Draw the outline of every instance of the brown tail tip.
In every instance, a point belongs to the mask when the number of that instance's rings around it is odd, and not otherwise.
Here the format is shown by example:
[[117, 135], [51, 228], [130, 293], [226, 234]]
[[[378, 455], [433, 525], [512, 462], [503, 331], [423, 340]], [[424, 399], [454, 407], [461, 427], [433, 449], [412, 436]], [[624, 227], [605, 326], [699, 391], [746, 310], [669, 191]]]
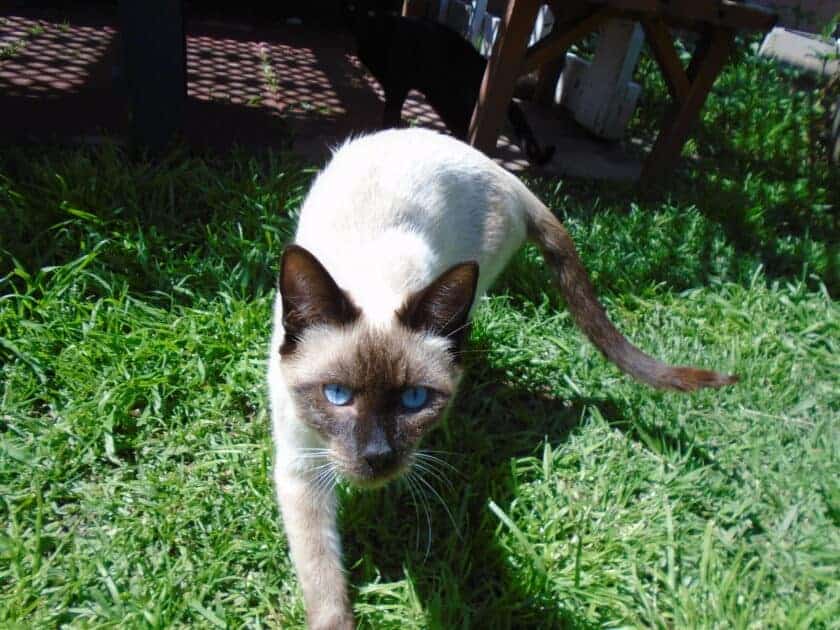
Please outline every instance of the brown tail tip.
[[676, 367], [671, 369], [668, 375], [666, 387], [682, 391], [694, 391], [703, 388], [717, 388], [737, 383], [741, 378], [737, 375], [729, 375], [711, 371], [688, 367]]

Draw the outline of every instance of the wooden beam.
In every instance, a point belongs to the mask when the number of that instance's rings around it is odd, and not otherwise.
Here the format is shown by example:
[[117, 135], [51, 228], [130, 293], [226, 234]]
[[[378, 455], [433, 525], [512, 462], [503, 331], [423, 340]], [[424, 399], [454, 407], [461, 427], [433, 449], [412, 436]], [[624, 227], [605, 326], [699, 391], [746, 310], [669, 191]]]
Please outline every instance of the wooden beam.
[[690, 88], [690, 84], [673, 43], [672, 37], [664, 23], [660, 20], [648, 17], [642, 20], [642, 25], [649, 45], [665, 79], [671, 96], [679, 103], [685, 102]]
[[592, 7], [610, 8], [637, 13], [639, 18], [646, 16], [663, 16], [683, 24], [687, 22], [695, 22], [695, 27], [702, 23], [736, 29], [767, 31], [775, 24], [777, 16], [772, 10], [747, 2], [736, 2], [732, 0], [686, 0], [675, 2], [656, 0], [587, 0]]
[[472, 117], [469, 134], [469, 143], [486, 153], [494, 151], [502, 123], [513, 95], [515, 80], [520, 75], [526, 48], [540, 4], [540, 0], [510, 0], [507, 6], [505, 17], [486, 68], [479, 95]]
[[519, 74], [523, 74], [533, 71], [548, 61], [565, 53], [571, 45], [600, 26], [606, 21], [620, 13], [612, 9], [606, 8], [598, 10], [584, 18], [571, 24], [566, 24], [555, 26], [555, 32], [531, 47], [526, 54]]
[[672, 167], [679, 158], [681, 150], [693, 126], [713, 84], [734, 46], [735, 33], [734, 29], [716, 28], [707, 39], [709, 45], [699, 45], [689, 66], [693, 69], [691, 86], [685, 99], [675, 111], [667, 116], [667, 120], [659, 134], [654, 146], [643, 167], [642, 180], [647, 183], [656, 178], [667, 169]]
[[561, 24], [571, 23], [581, 19], [592, 13], [597, 7], [593, 7], [589, 0], [549, 0], [549, 5], [555, 20], [555, 24], [554, 31]]
[[622, 11], [627, 11], [638, 12], [648, 14], [654, 14], [660, 11], [662, 3], [658, 0], [588, 0], [588, 4], [603, 7], [613, 8]]
[[687, 20], [709, 25], [723, 27], [731, 29], [750, 30], [762, 32], [767, 31], [774, 26], [777, 20], [777, 15], [767, 8], [743, 2], [734, 2], [730, 0], [707, 0], [699, 1], [693, 0], [679, 3], [663, 3], [662, 12], [664, 16], [678, 20]]

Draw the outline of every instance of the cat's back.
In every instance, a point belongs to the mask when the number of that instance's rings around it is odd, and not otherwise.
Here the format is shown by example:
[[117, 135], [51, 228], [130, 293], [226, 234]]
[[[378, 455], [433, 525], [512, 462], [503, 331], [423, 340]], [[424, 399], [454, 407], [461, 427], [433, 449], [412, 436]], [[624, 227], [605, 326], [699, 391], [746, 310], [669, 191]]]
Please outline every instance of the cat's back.
[[303, 205], [295, 241], [313, 252], [335, 277], [340, 286], [360, 285], [375, 280], [394, 293], [404, 293], [428, 282], [447, 267], [466, 260], [477, 260], [494, 277], [496, 260], [507, 259], [506, 242], [520, 244], [526, 232], [514, 177], [480, 152], [454, 138], [423, 129], [388, 130], [352, 140], [338, 149], [324, 171], [319, 175]]
[[399, 226], [418, 231], [437, 227], [444, 219], [451, 225], [464, 219], [474, 218], [478, 208], [496, 205], [497, 197], [509, 195], [509, 174], [477, 150], [449, 136], [420, 128], [384, 131], [350, 140], [337, 150], [328, 164], [316, 180], [302, 208], [299, 229], [300, 237], [315, 225], [326, 221], [348, 233], [359, 232], [367, 236], [371, 229]]

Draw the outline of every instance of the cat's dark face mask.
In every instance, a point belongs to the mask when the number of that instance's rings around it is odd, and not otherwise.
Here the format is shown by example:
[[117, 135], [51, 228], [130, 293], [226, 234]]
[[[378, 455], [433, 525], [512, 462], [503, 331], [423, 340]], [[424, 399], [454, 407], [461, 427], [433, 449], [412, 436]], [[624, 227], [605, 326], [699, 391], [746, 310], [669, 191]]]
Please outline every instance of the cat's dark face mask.
[[381, 485], [410, 469], [423, 454], [416, 450], [424, 434], [441, 420], [461, 376], [458, 353], [468, 334], [468, 317], [478, 277], [478, 265], [469, 261], [448, 269], [425, 288], [409, 296], [389, 326], [367, 324], [362, 313], [312, 254], [294, 244], [285, 251], [279, 283], [283, 309], [284, 340], [280, 348], [281, 362], [300, 418], [317, 433], [324, 447], [316, 452], [322, 460], [312, 470], [321, 475], [336, 473], [357, 485], [368, 487]]

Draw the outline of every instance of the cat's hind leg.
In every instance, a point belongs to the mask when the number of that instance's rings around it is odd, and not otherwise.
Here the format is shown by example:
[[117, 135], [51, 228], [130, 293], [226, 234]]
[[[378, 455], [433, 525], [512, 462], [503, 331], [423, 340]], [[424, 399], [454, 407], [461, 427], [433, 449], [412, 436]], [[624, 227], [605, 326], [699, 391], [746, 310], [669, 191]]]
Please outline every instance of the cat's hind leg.
[[522, 149], [531, 163], [540, 166], [551, 160], [555, 151], [555, 146], [541, 147], [534, 134], [532, 129], [525, 116], [524, 113], [517, 103], [512, 101], [508, 109], [508, 120], [519, 142]]
[[402, 88], [386, 89], [385, 96], [385, 104], [382, 123], [384, 128], [396, 128], [402, 126], [401, 112], [409, 90]]

